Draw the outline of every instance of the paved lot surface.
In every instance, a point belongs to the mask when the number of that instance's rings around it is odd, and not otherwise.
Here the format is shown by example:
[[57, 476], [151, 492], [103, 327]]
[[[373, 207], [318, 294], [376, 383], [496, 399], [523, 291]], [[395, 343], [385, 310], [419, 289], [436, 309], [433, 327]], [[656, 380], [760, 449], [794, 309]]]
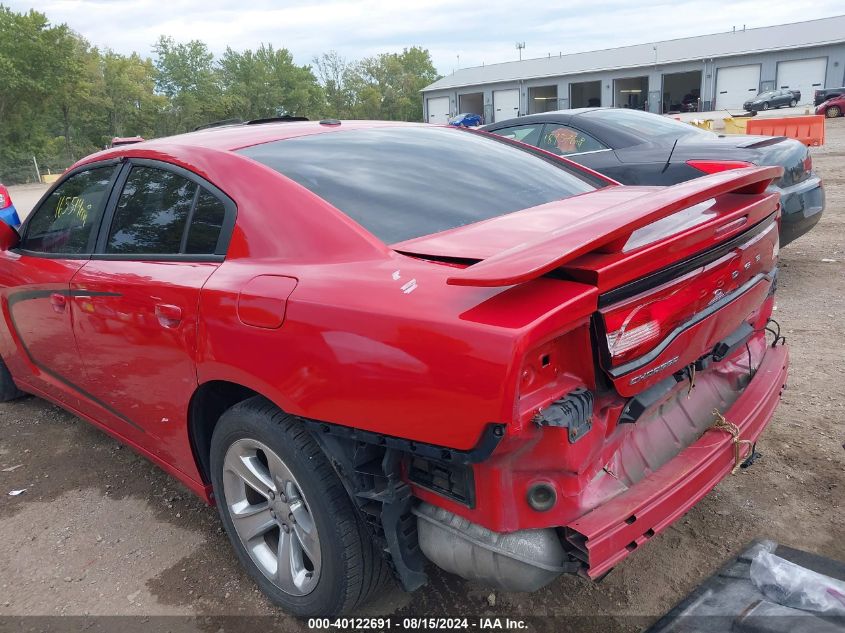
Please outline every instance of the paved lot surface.
[[42, 184], [30, 184], [24, 185], [11, 186], [8, 188], [12, 200], [22, 221], [24, 219], [47, 190], [49, 186]]
[[[790, 386], [775, 418], [758, 445], [763, 457], [754, 467], [727, 479], [680, 521], [630, 557], [599, 584], [565, 576], [533, 595], [495, 592], [432, 569], [430, 585], [412, 595], [389, 590], [362, 614], [425, 615], [569, 615], [606, 616], [579, 629], [598, 632], [640, 629], [626, 614], [657, 618], [752, 539], [765, 537], [845, 561], [845, 460], [843, 454], [845, 403], [842, 374], [845, 343], [841, 325], [845, 320], [845, 118], [828, 122], [829, 145], [813, 152], [816, 166], [826, 180], [829, 206], [821, 223], [808, 235], [781, 251], [782, 272], [777, 315], [792, 349]], [[119, 615], [266, 615], [276, 613], [235, 563], [214, 509], [204, 506], [164, 473], [82, 421], [41, 400], [29, 398], [0, 406], [0, 615], [110, 614]], [[216, 632], [217, 625], [200, 619], [196, 627]], [[286, 619], [284, 629], [305, 630], [302, 625]], [[27, 489], [18, 497], [6, 496], [11, 489]]]

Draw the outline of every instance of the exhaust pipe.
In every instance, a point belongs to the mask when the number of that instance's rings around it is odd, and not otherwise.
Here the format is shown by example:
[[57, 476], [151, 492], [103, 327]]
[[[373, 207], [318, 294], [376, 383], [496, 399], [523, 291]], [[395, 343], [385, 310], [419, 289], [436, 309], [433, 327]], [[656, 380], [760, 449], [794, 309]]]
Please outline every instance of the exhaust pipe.
[[423, 502], [412, 510], [418, 519], [419, 545], [425, 556], [440, 568], [463, 578], [507, 591], [532, 592], [548, 584], [562, 573], [576, 573], [583, 564], [570, 560], [555, 528], [528, 529], [510, 533], [495, 532], [461, 517], [447, 510]]

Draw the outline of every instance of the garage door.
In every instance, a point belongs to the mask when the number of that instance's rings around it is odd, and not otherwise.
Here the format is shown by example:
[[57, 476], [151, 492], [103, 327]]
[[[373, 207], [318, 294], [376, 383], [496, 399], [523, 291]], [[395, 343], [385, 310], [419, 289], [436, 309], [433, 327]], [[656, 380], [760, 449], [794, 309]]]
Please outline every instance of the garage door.
[[715, 109], [720, 110], [741, 110], [744, 102], [758, 93], [760, 81], [760, 65], [747, 65], [731, 67], [718, 68], [717, 73], [716, 86]]
[[499, 90], [493, 92], [494, 116], [494, 122], [504, 121], [519, 116], [519, 89], [511, 90]]
[[783, 62], [779, 62], [777, 66], [777, 87], [783, 89], [800, 90], [801, 94], [800, 103], [813, 103], [814, 90], [824, 88], [827, 66], [827, 57]]
[[450, 101], [449, 97], [441, 97], [437, 98], [431, 98], [427, 100], [428, 123], [447, 124], [449, 119], [450, 113], [449, 107], [450, 105]]

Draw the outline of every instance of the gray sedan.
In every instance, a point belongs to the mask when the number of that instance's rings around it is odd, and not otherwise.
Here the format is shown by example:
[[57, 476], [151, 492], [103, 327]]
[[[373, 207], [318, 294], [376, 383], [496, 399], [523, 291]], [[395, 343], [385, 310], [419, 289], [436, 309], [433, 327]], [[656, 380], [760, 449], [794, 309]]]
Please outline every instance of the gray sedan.
[[789, 107], [793, 107], [797, 105], [801, 95], [800, 91], [784, 90], [764, 91], [742, 105], [747, 112], [756, 112], [772, 108]]

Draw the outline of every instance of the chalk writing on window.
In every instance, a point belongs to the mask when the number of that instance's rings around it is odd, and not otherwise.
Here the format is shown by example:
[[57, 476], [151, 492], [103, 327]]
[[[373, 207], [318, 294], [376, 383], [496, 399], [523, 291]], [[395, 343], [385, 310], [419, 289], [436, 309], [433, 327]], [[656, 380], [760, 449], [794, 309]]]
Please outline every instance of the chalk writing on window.
[[82, 197], [76, 196], [61, 196], [56, 206], [54, 216], [56, 219], [64, 217], [69, 218], [76, 217], [82, 225], [86, 223], [88, 214], [92, 207], [91, 203], [87, 203]]

